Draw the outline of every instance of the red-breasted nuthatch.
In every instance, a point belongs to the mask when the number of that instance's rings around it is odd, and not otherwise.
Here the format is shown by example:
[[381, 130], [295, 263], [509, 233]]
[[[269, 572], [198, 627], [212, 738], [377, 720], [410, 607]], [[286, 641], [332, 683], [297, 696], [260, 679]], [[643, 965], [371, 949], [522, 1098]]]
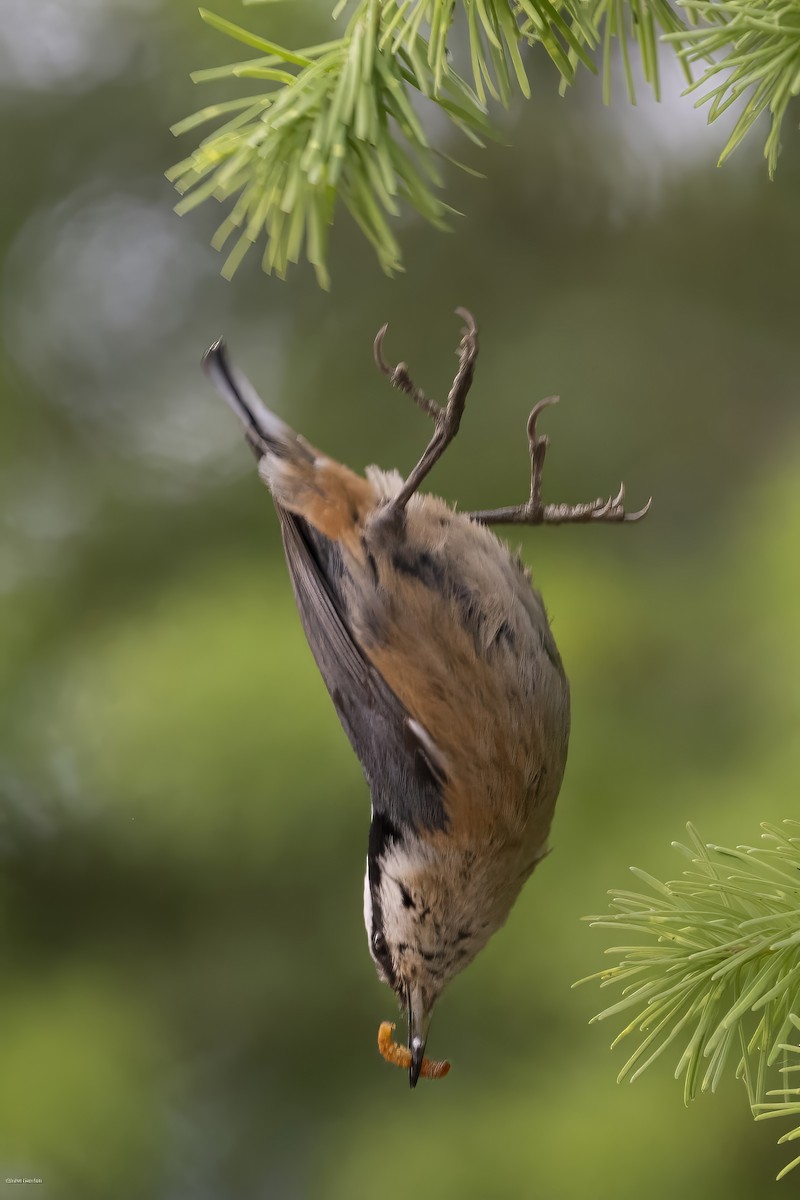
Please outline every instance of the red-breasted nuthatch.
[[543, 856], [566, 761], [570, 720], [568, 683], [540, 596], [521, 562], [487, 527], [492, 523], [546, 523], [638, 520], [648, 510], [625, 514], [622, 487], [614, 498], [576, 505], [543, 505], [540, 477], [548, 441], [536, 433], [537, 416], [554, 396], [535, 406], [527, 425], [532, 469], [530, 498], [521, 506], [462, 514], [440, 499], [417, 490], [458, 430], [477, 357], [477, 329], [471, 314], [459, 308], [465, 327], [459, 349], [459, 367], [445, 406], [439, 406], [414, 385], [404, 363], [390, 369], [382, 356], [385, 325], [375, 340], [376, 365], [434, 420], [434, 437], [408, 478], [370, 466], [363, 478], [318, 451], [265, 407], [249, 381], [230, 365], [221, 340], [206, 353], [204, 367], [240, 419], [276, 507], [299, 615], [314, 657], [370, 786], [372, 804], [363, 907], [370, 949], [380, 977], [394, 989], [407, 1013], [411, 1087], [419, 1078], [433, 1007], [447, 981], [473, 959], [506, 919], [521, 888]]

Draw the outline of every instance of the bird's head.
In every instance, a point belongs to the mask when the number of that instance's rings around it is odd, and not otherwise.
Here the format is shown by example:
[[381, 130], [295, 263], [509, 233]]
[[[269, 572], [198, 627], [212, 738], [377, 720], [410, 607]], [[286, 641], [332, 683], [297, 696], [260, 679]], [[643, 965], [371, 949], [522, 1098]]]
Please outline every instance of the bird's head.
[[450, 855], [444, 856], [428, 843], [411, 832], [384, 840], [378, 853], [369, 853], [364, 887], [364, 914], [370, 952], [380, 978], [392, 988], [408, 1021], [408, 1047], [411, 1054], [409, 1077], [412, 1088], [416, 1085], [422, 1064], [434, 1006], [449, 979], [468, 964], [492, 932], [484, 928], [471, 901], [463, 866]]

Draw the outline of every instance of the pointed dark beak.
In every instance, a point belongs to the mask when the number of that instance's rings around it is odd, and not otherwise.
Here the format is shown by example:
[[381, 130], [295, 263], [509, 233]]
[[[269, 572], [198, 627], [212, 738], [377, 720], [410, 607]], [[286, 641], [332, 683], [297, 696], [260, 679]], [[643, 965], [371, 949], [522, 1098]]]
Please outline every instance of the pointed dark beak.
[[419, 1078], [425, 1051], [425, 1043], [419, 1038], [412, 1038], [410, 1048], [411, 1054], [411, 1062], [409, 1068], [409, 1082], [412, 1089], [416, 1087]]
[[416, 1087], [421, 1071], [430, 1023], [430, 1014], [426, 1011], [421, 991], [417, 988], [411, 987], [407, 993], [408, 1035], [408, 1047], [411, 1054], [411, 1062], [409, 1068], [409, 1082], [412, 1089]]

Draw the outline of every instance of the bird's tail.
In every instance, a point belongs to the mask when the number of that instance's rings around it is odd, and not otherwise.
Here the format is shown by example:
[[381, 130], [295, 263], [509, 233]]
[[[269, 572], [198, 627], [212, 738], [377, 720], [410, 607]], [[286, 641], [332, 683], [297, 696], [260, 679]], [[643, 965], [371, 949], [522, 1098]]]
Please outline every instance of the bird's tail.
[[280, 506], [301, 516], [326, 537], [357, 545], [362, 520], [378, 499], [374, 485], [342, 465], [324, 456], [266, 407], [250, 381], [230, 363], [224, 342], [220, 338], [204, 355], [203, 366], [222, 396], [244, 425], [247, 439], [259, 462], [259, 472]]
[[258, 457], [268, 452], [287, 458], [304, 457], [310, 460], [314, 455], [312, 449], [284, 422], [266, 407], [248, 378], [231, 364], [223, 339], [218, 339], [203, 356], [203, 367], [226, 402], [244, 425], [250, 445]]

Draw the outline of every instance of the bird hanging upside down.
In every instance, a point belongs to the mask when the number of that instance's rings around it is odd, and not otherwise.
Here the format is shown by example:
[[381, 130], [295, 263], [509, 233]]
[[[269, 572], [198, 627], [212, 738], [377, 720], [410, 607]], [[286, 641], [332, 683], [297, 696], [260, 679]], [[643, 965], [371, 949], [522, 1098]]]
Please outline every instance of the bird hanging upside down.
[[543, 856], [566, 761], [570, 721], [568, 683], [540, 596], [522, 564], [487, 527], [493, 523], [619, 522], [640, 520], [650, 507], [626, 515], [622, 487], [614, 498], [575, 505], [543, 505], [540, 476], [549, 439], [536, 434], [537, 415], [555, 396], [538, 403], [528, 421], [532, 489], [525, 504], [466, 514], [417, 489], [458, 431], [479, 348], [475, 320], [459, 308], [465, 327], [459, 349], [459, 366], [445, 406], [439, 406], [414, 385], [404, 363], [390, 369], [382, 358], [385, 325], [375, 340], [375, 362], [394, 386], [407, 393], [434, 421], [433, 438], [408, 478], [370, 466], [364, 478], [322, 454], [265, 407], [249, 381], [229, 364], [222, 340], [207, 351], [204, 367], [241, 421], [277, 510], [296, 603], [311, 650], [369, 784], [372, 802], [364, 901], [369, 948], [380, 977], [394, 989], [408, 1017], [409, 1081], [414, 1088], [422, 1067], [432, 1010], [445, 984], [477, 954], [506, 919], [521, 888]]

